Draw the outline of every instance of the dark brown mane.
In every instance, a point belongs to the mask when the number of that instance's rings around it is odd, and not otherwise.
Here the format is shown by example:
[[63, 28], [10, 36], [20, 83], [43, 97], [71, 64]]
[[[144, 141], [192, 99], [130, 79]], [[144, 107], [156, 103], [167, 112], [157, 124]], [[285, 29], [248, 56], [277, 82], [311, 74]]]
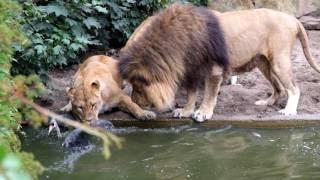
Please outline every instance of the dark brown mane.
[[197, 7], [190, 5], [174, 4], [154, 15], [150, 21], [150, 25], [147, 26], [139, 37], [126, 45], [120, 52], [119, 56], [120, 62], [119, 66], [121, 75], [126, 79], [131, 77], [143, 70], [143, 75], [139, 74], [139, 79], [144, 81], [143, 76], [148, 76], [148, 80], [155, 82], [172, 82], [177, 85], [182, 84], [186, 86], [195, 86], [196, 83], [202, 80], [211, 73], [213, 64], [221, 65], [226, 69], [228, 65], [228, 61], [227, 48], [225, 43], [224, 36], [217, 19], [210, 10], [203, 7]]

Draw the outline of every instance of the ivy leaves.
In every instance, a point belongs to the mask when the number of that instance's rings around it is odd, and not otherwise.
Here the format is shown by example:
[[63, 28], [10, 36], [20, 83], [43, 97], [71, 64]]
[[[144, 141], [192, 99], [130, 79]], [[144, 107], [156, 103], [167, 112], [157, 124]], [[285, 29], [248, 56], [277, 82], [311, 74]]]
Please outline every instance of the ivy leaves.
[[96, 18], [92, 17], [88, 17], [88, 18], [83, 21], [83, 22], [86, 26], [88, 29], [94, 28], [99, 29], [102, 27], [101, 25]]
[[48, 5], [46, 6], [39, 6], [38, 8], [41, 12], [45, 13], [50, 14], [54, 13], [56, 17], [63, 16], [63, 17], [67, 17], [68, 15], [68, 11], [64, 6], [58, 5]]
[[[43, 170], [42, 166], [38, 162], [34, 161], [33, 157], [27, 153], [21, 152], [19, 139], [15, 132], [19, 131], [21, 119], [25, 114], [20, 113], [27, 108], [21, 104], [22, 103], [13, 97], [13, 92], [18, 89], [16, 85], [18, 84], [22, 87], [20, 92], [25, 93], [27, 97], [32, 98], [36, 96], [40, 89], [39, 80], [34, 76], [13, 78], [9, 72], [11, 66], [11, 62], [17, 62], [17, 60], [11, 58], [14, 49], [19, 52], [24, 52], [25, 50], [21, 44], [26, 44], [27, 42], [20, 30], [20, 25], [17, 19], [17, 14], [22, 10], [14, 0], [1, 0], [0, 3], [0, 79], [0, 179], [36, 179], [37, 177]], [[34, 113], [30, 120], [35, 120], [34, 117], [41, 117], [33, 111], [29, 110], [30, 114]], [[32, 90], [26, 91], [27, 86], [30, 85]], [[38, 122], [42, 121], [43, 118], [38, 118]], [[28, 121], [32, 123], [36, 121]]]
[[[37, 73], [42, 77], [46, 77], [47, 71], [54, 67], [68, 65], [66, 64], [78, 63], [81, 56], [89, 51], [106, 51], [112, 48], [118, 48], [122, 46], [130, 36], [136, 27], [148, 16], [158, 9], [167, 5], [176, 0], [84, 0], [68, 0], [70, 1], [60, 0], [40, 1], [39, 5], [30, 0], [19, 0], [23, 8], [23, 12], [19, 20], [23, 25], [22, 27], [23, 31], [30, 40], [29, 46], [23, 46], [15, 45], [14, 48], [16, 52], [14, 58], [17, 60], [13, 62], [13, 67], [10, 71], [14, 74], [28, 74]], [[200, 0], [192, 0], [196, 3]]]

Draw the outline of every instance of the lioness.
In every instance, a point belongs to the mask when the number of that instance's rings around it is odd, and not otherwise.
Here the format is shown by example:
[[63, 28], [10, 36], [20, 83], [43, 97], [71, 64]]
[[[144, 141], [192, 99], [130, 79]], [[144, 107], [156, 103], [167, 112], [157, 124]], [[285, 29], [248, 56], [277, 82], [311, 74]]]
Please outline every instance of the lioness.
[[[273, 86], [274, 92], [269, 99], [256, 101], [257, 105], [273, 104], [278, 98], [281, 91], [285, 90], [289, 96], [286, 107], [278, 112], [287, 115], [295, 115], [300, 95], [299, 89], [293, 79], [291, 69], [290, 54], [296, 38], [299, 37], [307, 60], [316, 71], [320, 72], [320, 68], [312, 58], [309, 49], [308, 39], [305, 30], [299, 21], [290, 15], [272, 10], [264, 9], [249, 10], [220, 13], [204, 8], [200, 8], [189, 5], [174, 4], [154, 15], [139, 26], [140, 33], [135, 33], [137, 37], [123, 48], [119, 55], [121, 76], [133, 85], [133, 99], [140, 105], [154, 105], [158, 111], [166, 111], [173, 108], [176, 92], [180, 86], [186, 87], [188, 95], [186, 104], [184, 108], [174, 110], [173, 117], [193, 117], [196, 121], [201, 122], [211, 118], [216, 104], [218, 92], [224, 75], [230, 72], [243, 72], [258, 67]], [[204, 97], [199, 109], [194, 111], [200, 82], [205, 82]]]
[[82, 64], [80, 66], [73, 79], [73, 85], [71, 88], [67, 88], [67, 93], [71, 101], [63, 108], [60, 110], [67, 111], [71, 111], [82, 120], [89, 121], [93, 121], [98, 119], [98, 113], [109, 110], [114, 107], [118, 107], [133, 114], [136, 118], [144, 120], [147, 119], [153, 119], [157, 116], [155, 113], [150, 111], [141, 109], [138, 105], [134, 103], [128, 95], [121, 89], [123, 82], [118, 71], [118, 61], [110, 57], [101, 55], [97, 55], [89, 58]]

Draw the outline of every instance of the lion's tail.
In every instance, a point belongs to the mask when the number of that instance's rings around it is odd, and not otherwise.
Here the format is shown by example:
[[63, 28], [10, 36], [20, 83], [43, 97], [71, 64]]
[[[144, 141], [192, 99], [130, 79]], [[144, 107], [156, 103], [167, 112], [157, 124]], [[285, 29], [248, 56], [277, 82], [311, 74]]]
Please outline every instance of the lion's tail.
[[302, 46], [304, 54], [308, 62], [314, 70], [315, 69], [319, 74], [320, 72], [320, 66], [316, 63], [311, 54], [310, 50], [308, 37], [306, 32], [302, 24], [297, 20], [298, 27], [299, 29], [298, 36]]

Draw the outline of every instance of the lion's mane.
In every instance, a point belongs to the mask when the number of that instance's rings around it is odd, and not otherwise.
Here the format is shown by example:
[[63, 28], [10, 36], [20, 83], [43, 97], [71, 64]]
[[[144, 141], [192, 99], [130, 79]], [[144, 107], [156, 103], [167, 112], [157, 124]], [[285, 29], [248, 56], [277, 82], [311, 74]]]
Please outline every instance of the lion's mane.
[[210, 10], [204, 7], [198, 7], [191, 5], [174, 4], [147, 19], [148, 23], [142, 23], [135, 34], [136, 38], [130, 38], [125, 47], [120, 52], [118, 57], [120, 61], [119, 67], [122, 77], [131, 81], [141, 81], [148, 85], [156, 82], [169, 84], [173, 89], [177, 89], [177, 87], [182, 86], [189, 88], [195, 88], [199, 86], [199, 82], [203, 82], [203, 80], [212, 74], [212, 68], [215, 64], [228, 69], [228, 58], [227, 47], [224, 39], [224, 35], [217, 18]]

